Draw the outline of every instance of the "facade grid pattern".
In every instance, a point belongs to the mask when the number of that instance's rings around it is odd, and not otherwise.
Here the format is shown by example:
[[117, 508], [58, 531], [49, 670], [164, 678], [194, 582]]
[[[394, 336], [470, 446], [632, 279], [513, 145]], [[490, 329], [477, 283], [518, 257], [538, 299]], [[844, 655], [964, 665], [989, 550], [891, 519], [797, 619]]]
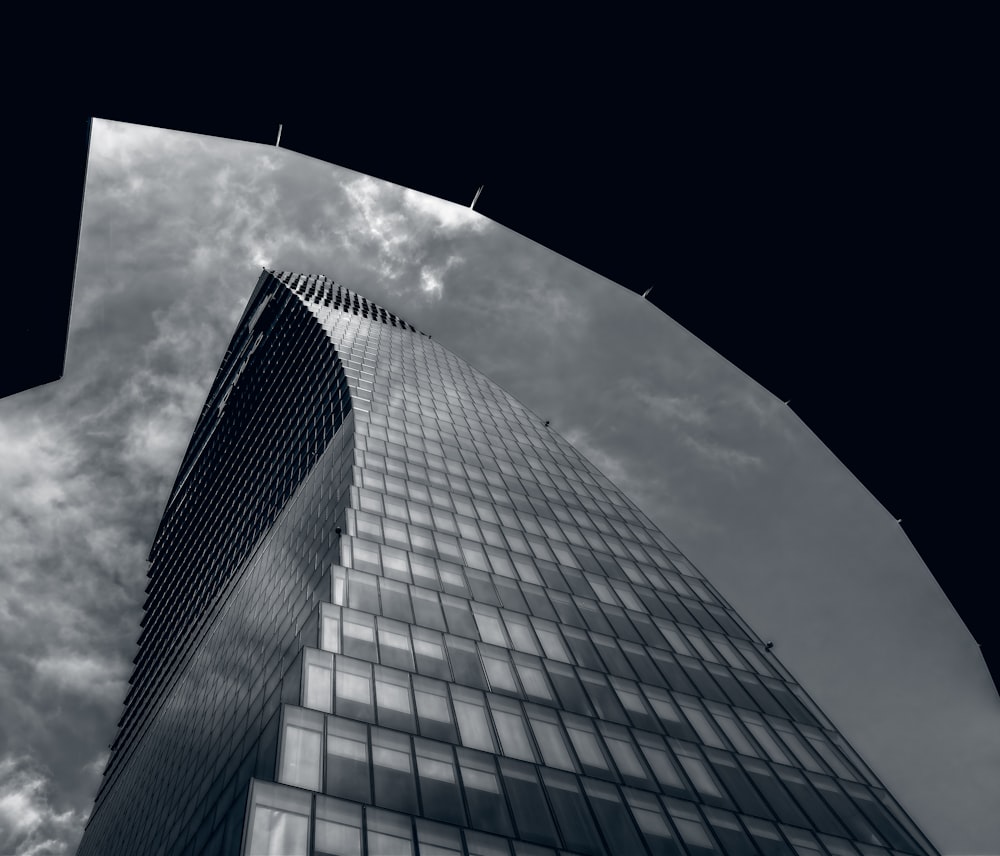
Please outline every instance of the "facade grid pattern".
[[[235, 593], [224, 597], [229, 622], [212, 617], [208, 635], [150, 718], [151, 724], [111, 791], [117, 809], [145, 819], [112, 848], [81, 852], [136, 852], [140, 842], [159, 842], [142, 852], [319, 856], [619, 854], [923, 854], [936, 852], [825, 716], [708, 581], [617, 488], [546, 424], [469, 365], [392, 314], [322, 277], [264, 272], [230, 348], [237, 355], [270, 304], [295, 299], [295, 326], [322, 331], [324, 338], [294, 370], [314, 377], [330, 410], [308, 431], [312, 459], [301, 456], [288, 503], [265, 521], [264, 548], [224, 558]], [[242, 358], [227, 356], [201, 421], [228, 395], [266, 402], [273, 393], [253, 379], [228, 382]], [[200, 422], [167, 510], [183, 501], [193, 461], [219, 456], [222, 441]], [[142, 804], [164, 764], [169, 767], [160, 813]], [[233, 650], [241, 620], [260, 634], [241, 659]], [[206, 693], [206, 674], [236, 660], [225, 681]], [[271, 372], [271, 358], [245, 362], [240, 378]], [[213, 755], [211, 773], [194, 789], [199, 758]], [[113, 839], [109, 820], [102, 841]]]

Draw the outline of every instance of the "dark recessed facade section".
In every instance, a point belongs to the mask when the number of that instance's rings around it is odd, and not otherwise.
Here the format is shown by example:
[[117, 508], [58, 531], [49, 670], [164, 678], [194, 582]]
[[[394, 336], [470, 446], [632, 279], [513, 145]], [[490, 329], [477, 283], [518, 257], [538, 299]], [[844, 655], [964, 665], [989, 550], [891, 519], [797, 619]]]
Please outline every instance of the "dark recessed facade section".
[[[227, 364], [210, 393], [150, 552], [149, 581], [137, 656], [115, 750], [132, 740], [146, 712], [172, 678], [174, 669], [223, 590], [318, 459], [351, 409], [351, 395], [338, 353], [309, 310], [275, 278], [266, 273], [252, 303], [227, 352]], [[314, 368], [306, 374], [300, 370], [304, 364]], [[117, 763], [113, 755], [109, 770]]]

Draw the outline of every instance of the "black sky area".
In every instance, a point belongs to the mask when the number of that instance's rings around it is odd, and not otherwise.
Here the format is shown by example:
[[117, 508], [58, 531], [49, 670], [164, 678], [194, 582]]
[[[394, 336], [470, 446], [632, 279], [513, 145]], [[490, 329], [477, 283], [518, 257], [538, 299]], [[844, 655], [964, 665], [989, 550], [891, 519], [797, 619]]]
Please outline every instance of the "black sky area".
[[466, 205], [483, 184], [477, 211], [637, 293], [652, 287], [649, 300], [789, 405], [897, 519], [980, 645], [995, 681], [1000, 680], [1000, 637], [992, 620], [987, 486], [992, 462], [991, 341], [986, 272], [975, 263], [986, 242], [986, 217], [981, 215], [981, 115], [974, 98], [933, 82], [888, 73], [877, 80], [796, 81], [791, 74], [779, 92], [735, 76], [724, 88], [689, 85], [684, 96], [556, 100], [509, 98], [493, 104], [459, 99], [420, 104], [300, 108], [276, 99], [245, 107], [146, 106], [143, 99], [82, 98], [62, 106], [39, 105], [24, 122], [37, 144], [23, 147], [11, 189], [27, 241], [11, 253], [0, 328], [2, 396], [54, 380], [73, 367], [63, 366], [91, 116], [273, 145], [282, 122], [281, 147]]

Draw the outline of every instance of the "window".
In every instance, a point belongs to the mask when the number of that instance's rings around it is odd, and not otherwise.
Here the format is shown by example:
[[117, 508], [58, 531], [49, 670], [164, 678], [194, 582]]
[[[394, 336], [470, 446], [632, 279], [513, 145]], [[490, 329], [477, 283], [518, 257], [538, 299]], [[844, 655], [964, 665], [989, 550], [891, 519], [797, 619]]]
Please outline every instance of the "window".
[[463, 746], [490, 752], [495, 752], [493, 739], [481, 694], [458, 686], [452, 686], [451, 691], [453, 704]]
[[505, 787], [513, 813], [518, 836], [527, 840], [558, 847], [560, 843], [544, 795], [533, 766], [501, 758], [499, 764]]
[[525, 616], [503, 610], [501, 614], [512, 642], [513, 647], [517, 650], [526, 653], [537, 655], [541, 654], [529, 621]]
[[543, 769], [540, 773], [565, 844], [569, 848], [579, 853], [589, 856], [602, 856], [605, 852], [600, 840], [600, 836], [577, 780], [575, 776], [551, 770]]
[[479, 632], [479, 636], [484, 642], [503, 647], [510, 647], [504, 633], [498, 611], [488, 606], [472, 603], [472, 609]]
[[349, 656], [372, 661], [377, 661], [377, 651], [375, 642], [374, 623], [373, 616], [350, 610], [343, 610], [343, 643], [344, 653]]
[[361, 806], [322, 796], [316, 796], [316, 815], [314, 831], [314, 851], [317, 856], [361, 856]]
[[642, 732], [635, 732], [636, 741], [643, 756], [662, 788], [667, 792], [688, 796], [689, 792], [679, 773], [672, 755], [661, 738], [655, 735]]
[[490, 686], [492, 690], [519, 695], [519, 688], [506, 650], [490, 646], [480, 645], [480, 652]]
[[528, 704], [526, 708], [533, 733], [543, 759], [544, 765], [574, 772], [577, 768], [569, 751], [566, 738], [555, 711]]
[[704, 854], [717, 854], [723, 852], [717, 849], [696, 809], [692, 804], [669, 798], [663, 798], [669, 814], [681, 837], [691, 853], [700, 856]]
[[332, 711], [333, 657], [326, 652], [306, 648], [304, 659], [304, 669], [305, 673], [303, 697], [305, 706], [310, 708], [328, 713]]
[[623, 790], [635, 821], [652, 852], [664, 856], [682, 856], [682, 851], [672, 832], [656, 797], [651, 794], [626, 788]]
[[286, 854], [290, 856], [308, 856], [308, 841], [311, 795], [255, 779], [253, 783], [251, 816], [249, 823], [249, 856], [267, 856], [274, 853]]
[[371, 745], [375, 800], [379, 806], [413, 814], [418, 811], [409, 740], [407, 736], [381, 728], [371, 728]]
[[644, 849], [634, 824], [615, 786], [608, 783], [584, 780], [584, 788], [591, 806], [611, 851], [616, 854], [641, 853]]
[[455, 680], [459, 683], [484, 689], [488, 687], [475, 643], [467, 639], [446, 635], [445, 640], [455, 676]]
[[439, 632], [412, 625], [413, 645], [417, 671], [421, 674], [451, 680], [451, 674], [446, 661], [443, 646], [443, 637]]
[[410, 644], [409, 629], [407, 625], [402, 623], [383, 618], [378, 618], [378, 638], [381, 657], [381, 662], [385, 665], [404, 669], [408, 671], [414, 671], [414, 662]]
[[416, 822], [417, 830], [417, 836], [421, 856], [463, 856], [460, 830], [418, 818]]
[[424, 814], [434, 819], [464, 825], [466, 822], [452, 748], [448, 745], [416, 737], [414, 746]]
[[568, 652], [556, 625], [540, 619], [536, 619], [532, 622], [537, 636], [540, 641], [546, 657], [566, 663], [572, 663], [573, 661]]
[[724, 796], [722, 791], [708, 765], [703, 758], [697, 746], [670, 739], [670, 746], [695, 789], [706, 801], [728, 806], [729, 802]]
[[509, 836], [514, 834], [500, 786], [494, 760], [491, 756], [458, 748], [457, 755], [462, 779], [463, 789], [469, 813], [470, 825], [478, 829]]
[[637, 787], [650, 788], [654, 787], [641, 762], [627, 730], [601, 723], [599, 727], [606, 745], [611, 754], [622, 780], [629, 784]]
[[367, 727], [361, 723], [335, 717], [327, 717], [327, 730], [326, 793], [343, 798], [370, 803]]
[[374, 666], [376, 698], [379, 724], [387, 727], [410, 731], [415, 731], [415, 723], [409, 688], [409, 676], [405, 673], [378, 666]]
[[614, 778], [591, 721], [580, 717], [564, 714], [562, 718], [577, 757], [585, 774], [603, 778]]
[[337, 664], [336, 686], [338, 714], [371, 721], [375, 720], [372, 705], [371, 666], [365, 663], [339, 658]]
[[376, 809], [370, 808], [366, 810], [367, 826], [368, 853], [383, 856], [412, 856], [413, 850], [410, 817]]
[[522, 654], [513, 654], [514, 664], [517, 669], [517, 674], [521, 681], [525, 696], [542, 701], [552, 701], [552, 691], [549, 687], [549, 683], [545, 678], [545, 671], [541, 665], [541, 660]]
[[425, 736], [456, 742], [457, 738], [447, 694], [447, 686], [441, 682], [415, 676], [412, 680], [420, 733]]
[[322, 790], [322, 759], [323, 715], [313, 711], [287, 706], [284, 710], [284, 723], [279, 782], [316, 791]]
[[510, 757], [530, 762], [535, 762], [535, 756], [520, 707], [516, 701], [493, 697], [488, 701], [493, 721], [503, 754]]

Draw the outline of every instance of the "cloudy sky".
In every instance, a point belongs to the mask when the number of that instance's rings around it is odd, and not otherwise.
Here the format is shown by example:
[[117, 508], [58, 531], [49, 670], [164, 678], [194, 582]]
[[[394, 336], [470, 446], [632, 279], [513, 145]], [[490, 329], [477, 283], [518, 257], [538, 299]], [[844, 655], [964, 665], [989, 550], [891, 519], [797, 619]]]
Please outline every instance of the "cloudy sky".
[[1000, 839], [1000, 704], [977, 647], [896, 522], [783, 403], [637, 295], [467, 209], [274, 147], [94, 120], [65, 377], [57, 382], [0, 401], [0, 837], [0, 854], [72, 853], [79, 839], [121, 710], [141, 613], [148, 547], [196, 417], [261, 267], [326, 274], [403, 316], [499, 383], [561, 431], [651, 516], [761, 634], [945, 854], [991, 853]]

